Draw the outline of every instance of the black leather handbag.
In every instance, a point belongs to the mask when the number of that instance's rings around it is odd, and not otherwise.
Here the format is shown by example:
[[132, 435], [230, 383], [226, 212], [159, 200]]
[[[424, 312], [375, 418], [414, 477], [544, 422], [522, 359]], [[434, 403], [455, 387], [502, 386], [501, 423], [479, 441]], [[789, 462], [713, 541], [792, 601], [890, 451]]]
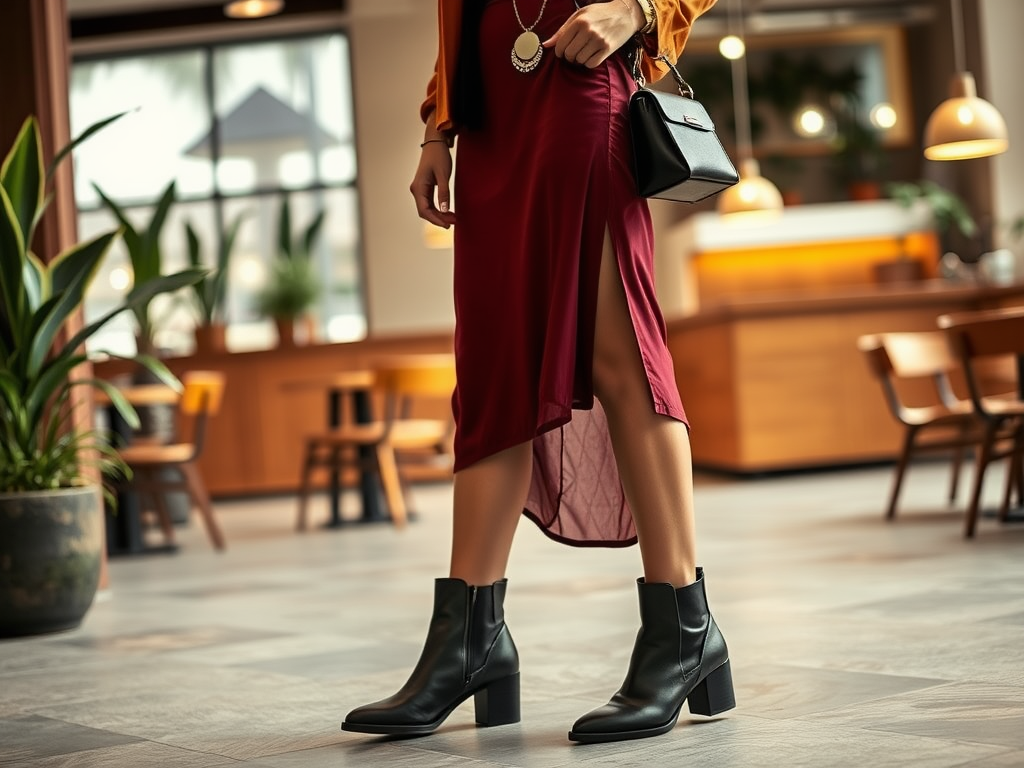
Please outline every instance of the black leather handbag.
[[634, 166], [638, 192], [641, 196], [690, 203], [695, 203], [738, 183], [738, 173], [717, 135], [714, 124], [704, 107], [694, 97], [692, 88], [682, 77], [674, 65], [664, 56], [657, 57], [668, 65], [677, 83], [678, 94], [656, 91], [646, 87], [639, 67], [640, 53], [638, 49], [632, 56], [632, 71], [639, 88], [631, 97], [628, 109], [633, 148]]

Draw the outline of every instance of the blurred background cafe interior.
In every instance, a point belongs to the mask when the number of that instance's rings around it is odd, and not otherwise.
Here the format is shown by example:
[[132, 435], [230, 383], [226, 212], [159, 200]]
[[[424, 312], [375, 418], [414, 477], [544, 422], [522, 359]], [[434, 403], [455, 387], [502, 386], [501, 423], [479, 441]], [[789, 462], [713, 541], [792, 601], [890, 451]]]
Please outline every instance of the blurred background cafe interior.
[[[87, 324], [119, 305], [140, 280], [202, 266], [202, 281], [124, 311], [87, 340], [93, 371], [140, 412], [137, 429], [117, 414], [118, 394], [90, 396], [87, 422], [113, 434], [134, 479], [112, 487], [118, 511], [106, 510], [100, 594], [146, 581], [148, 570], [199, 555], [225, 564], [247, 545], [290, 547], [298, 537], [350, 547], [358, 521], [407, 543], [438, 519], [442, 548], [451, 480], [452, 233], [418, 220], [408, 189], [423, 133], [417, 114], [436, 53], [434, 0], [192, 0], [5, 0], [0, 11], [0, 146], [6, 154], [27, 115], [37, 114], [47, 153], [112, 114], [127, 113], [74, 148], [72, 173], [57, 177], [52, 224], [39, 230], [37, 252], [49, 259], [69, 244], [124, 226], [85, 293], [80, 322]], [[871, 543], [921, 515], [937, 548], [961, 553], [990, 540], [1019, 542], [1024, 476], [1024, 112], [1020, 75], [1024, 4], [1016, 0], [721, 0], [696, 26], [680, 65], [742, 174], [737, 188], [693, 206], [653, 200], [658, 290], [682, 398], [692, 421], [698, 500], [712, 490], [772, 500], [776, 524], [799, 482], [857, 482], [858, 557], [871, 564]], [[160, 359], [183, 383], [175, 388], [126, 359], [139, 352]], [[944, 497], [951, 457], [963, 483], [949, 506]], [[374, 539], [373, 555], [403, 567], [385, 538]], [[939, 488], [914, 485], [917, 471], [930, 472]]]

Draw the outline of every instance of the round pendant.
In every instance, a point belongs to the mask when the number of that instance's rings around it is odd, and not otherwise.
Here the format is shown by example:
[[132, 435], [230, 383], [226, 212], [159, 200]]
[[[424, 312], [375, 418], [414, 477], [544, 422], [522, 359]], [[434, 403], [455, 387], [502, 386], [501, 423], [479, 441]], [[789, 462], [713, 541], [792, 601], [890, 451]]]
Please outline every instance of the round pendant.
[[533, 31], [525, 31], [516, 38], [511, 57], [513, 66], [519, 71], [524, 73], [529, 72], [537, 67], [543, 55], [543, 49], [539, 38]]

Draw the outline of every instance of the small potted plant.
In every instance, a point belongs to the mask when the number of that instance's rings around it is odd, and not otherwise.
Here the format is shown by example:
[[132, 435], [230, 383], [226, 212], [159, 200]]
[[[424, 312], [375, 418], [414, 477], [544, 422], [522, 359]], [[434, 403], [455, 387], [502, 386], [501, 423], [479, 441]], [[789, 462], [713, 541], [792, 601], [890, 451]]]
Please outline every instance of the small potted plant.
[[[133, 225], [124, 208], [106, 195], [98, 185], [93, 184], [93, 188], [104, 204], [120, 223], [123, 231], [122, 238], [130, 259], [134, 284], [143, 283], [163, 274], [163, 255], [160, 238], [170, 210], [176, 199], [176, 182], [172, 181], [162, 190], [147, 226], [140, 228]], [[143, 354], [152, 355], [156, 353], [155, 335], [158, 324], [154, 316], [151, 300], [135, 306], [132, 310], [137, 324], [137, 351]]]
[[316, 303], [319, 292], [319, 285], [312, 261], [312, 252], [320, 235], [325, 215], [323, 210], [319, 211], [310, 223], [297, 235], [293, 235], [289, 200], [286, 195], [282, 200], [279, 214], [277, 251], [265, 286], [258, 296], [258, 306], [262, 314], [273, 319], [276, 325], [280, 346], [290, 346], [295, 344], [294, 326], [296, 321], [304, 317]]
[[[240, 226], [248, 212], [242, 211], [234, 218], [220, 235], [214, 268], [193, 286], [192, 295], [193, 303], [197, 316], [197, 322], [194, 332], [196, 353], [201, 354], [221, 353], [226, 351], [226, 325], [225, 318], [227, 289], [231, 257]], [[202, 246], [198, 235], [191, 224], [186, 222], [186, 235], [190, 265], [197, 270], [203, 268]]]
[[[923, 180], [916, 182], [893, 182], [886, 185], [886, 191], [889, 197], [908, 209], [921, 205], [928, 209], [940, 242], [940, 250], [943, 255], [951, 250], [950, 239], [954, 229], [967, 239], [973, 237], [979, 228], [962, 198], [950, 190], [930, 180]], [[886, 281], [886, 270], [903, 275], [903, 279], [919, 279], [923, 271], [920, 262], [909, 259], [904, 253], [899, 260], [876, 265], [880, 281]], [[915, 274], [910, 275], [908, 270]]]
[[[101, 387], [129, 423], [137, 424], [137, 415], [116, 389], [107, 383], [78, 375], [79, 367], [88, 362], [82, 344], [120, 312], [147, 304], [157, 294], [182, 288], [200, 277], [193, 270], [137, 283], [122, 303], [74, 332], [64, 330], [67, 319], [80, 314], [81, 303], [102, 259], [121, 232], [114, 230], [73, 246], [45, 264], [31, 249], [34, 232], [47, 206], [46, 185], [54, 167], [77, 143], [116, 117], [94, 126], [56, 156], [47, 174], [44, 170], [39, 129], [34, 118], [27, 119], [0, 169], [0, 636], [12, 636], [67, 629], [78, 625], [90, 606], [97, 586], [102, 549], [103, 510], [100, 489], [91, 480], [97, 470], [125, 469], [115, 454], [94, 432], [77, 428], [75, 391], [82, 387]], [[170, 372], [154, 359], [142, 356], [135, 359], [167, 383], [178, 384]]]

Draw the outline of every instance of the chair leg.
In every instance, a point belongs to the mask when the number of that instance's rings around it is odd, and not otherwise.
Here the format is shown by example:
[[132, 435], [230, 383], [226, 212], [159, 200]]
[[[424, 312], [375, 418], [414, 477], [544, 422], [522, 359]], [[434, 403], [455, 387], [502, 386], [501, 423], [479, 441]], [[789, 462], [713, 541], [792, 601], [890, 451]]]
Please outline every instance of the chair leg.
[[1020, 470], [1024, 456], [1024, 433], [1020, 430], [1013, 436], [1013, 445], [1009, 460], [1003, 499], [999, 514], [999, 520], [1005, 523], [1009, 518], [1009, 512], [1013, 490], [1016, 485], [1018, 492], [1018, 501], [1020, 501], [1021, 485]]
[[198, 508], [202, 517], [209, 536], [216, 550], [225, 550], [225, 540], [215, 518], [211, 502], [197, 466], [191, 461], [180, 466], [181, 471], [185, 479], [190, 495]]
[[984, 474], [993, 452], [996, 428], [996, 423], [992, 421], [986, 421], [981, 443], [978, 450], [974, 485], [965, 518], [964, 537], [971, 539], [974, 535], [979, 511], [981, 494], [983, 486]]
[[[172, 519], [166, 504], [166, 498], [160, 485], [159, 482], [149, 482], [150, 474], [149, 470], [143, 470], [147, 476], [147, 488], [157, 514], [159, 524], [165, 540], [165, 544], [170, 546], [175, 544], [175, 536]], [[159, 470], [154, 470], [154, 472], [159, 472]]]
[[955, 449], [951, 473], [951, 478], [949, 496], [949, 505], [955, 504], [963, 462], [964, 455], [967, 448], [961, 447]]
[[898, 460], [890, 496], [890, 500], [885, 518], [890, 520], [895, 517], [898, 500], [904, 476], [906, 471], [910, 456], [913, 450], [915, 437], [917, 432], [917, 428], [909, 427], [904, 437], [904, 442], [900, 456]]
[[298, 509], [296, 525], [296, 530], [301, 532], [307, 530], [308, 506], [308, 500], [312, 473], [315, 463], [315, 457], [316, 451], [314, 445], [308, 445], [306, 455], [303, 464], [300, 485], [298, 503]]
[[407, 511], [399, 477], [395, 455], [391, 445], [384, 443], [376, 446], [376, 456], [381, 482], [392, 520], [396, 527], [400, 528], [404, 527], [407, 521]]

